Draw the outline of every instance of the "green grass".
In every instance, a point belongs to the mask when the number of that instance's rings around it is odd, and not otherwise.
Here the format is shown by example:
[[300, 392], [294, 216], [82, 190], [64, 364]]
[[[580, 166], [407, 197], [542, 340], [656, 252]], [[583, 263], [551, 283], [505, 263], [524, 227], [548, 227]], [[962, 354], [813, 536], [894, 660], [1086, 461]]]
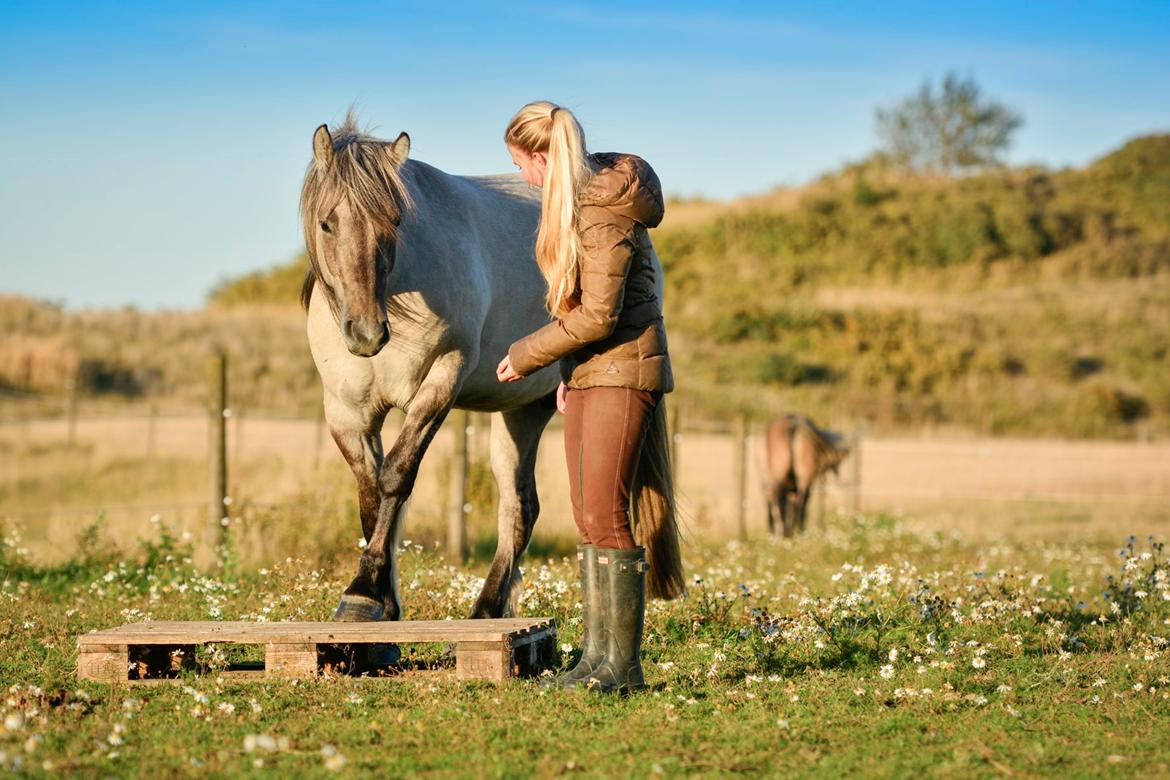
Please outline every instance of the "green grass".
[[[1165, 776], [1170, 760], [1163, 733], [1170, 710], [1170, 566], [1154, 543], [1016, 543], [976, 546], [955, 535], [923, 534], [888, 517], [837, 518], [826, 531], [790, 543], [767, 539], [687, 549], [693, 583], [685, 599], [651, 605], [643, 654], [650, 690], [624, 699], [541, 691], [534, 682], [460, 683], [447, 676], [240, 683], [211, 675], [145, 688], [78, 683], [73, 676], [76, 634], [136, 619], [327, 619], [353, 562], [351, 553], [320, 569], [296, 559], [260, 570], [243, 568], [228, 555], [224, 566], [203, 572], [190, 562], [189, 550], [163, 527], [133, 555], [117, 556], [94, 531], [79, 547], [85, 554], [53, 568], [30, 562], [11, 533], [1, 549], [0, 631], [6, 638], [0, 673], [6, 685], [0, 766], [26, 774], [239, 776], [352, 774], [461, 776], [614, 776], [695, 775], [900, 776], [925, 772], [947, 776]], [[486, 565], [453, 568], [427, 546], [411, 542], [400, 551], [402, 591], [407, 618], [461, 617], [469, 608]], [[556, 617], [562, 643], [577, 640], [574, 570], [568, 559], [529, 557], [521, 612]], [[435, 647], [415, 658], [441, 660]]]

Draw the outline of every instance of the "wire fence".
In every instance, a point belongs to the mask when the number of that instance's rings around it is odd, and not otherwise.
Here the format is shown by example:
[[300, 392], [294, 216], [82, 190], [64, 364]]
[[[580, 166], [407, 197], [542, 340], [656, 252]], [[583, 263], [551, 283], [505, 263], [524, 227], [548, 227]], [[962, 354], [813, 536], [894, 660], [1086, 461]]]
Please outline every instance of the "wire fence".
[[[827, 503], [852, 512], [909, 503], [1049, 504], [1075, 507], [1110, 506], [1170, 512], [1170, 443], [1060, 442], [1029, 440], [871, 438], [858, 426], [846, 431], [853, 448], [838, 474], [825, 475], [814, 488], [813, 512], [823, 517]], [[115, 402], [80, 398], [72, 393], [53, 398], [6, 393], [0, 395], [0, 436], [24, 446], [84, 446], [146, 460], [180, 456], [207, 460], [209, 485], [207, 501], [112, 501], [92, 506], [24, 506], [0, 507], [0, 516], [24, 520], [117, 513], [194, 512], [205, 505], [210, 524], [222, 524], [236, 466], [254, 459], [295, 454], [315, 471], [325, 460], [338, 458], [320, 411], [229, 407], [226, 379], [211, 372], [212, 402], [203, 410], [153, 397]], [[763, 458], [762, 428], [766, 421], [743, 416], [721, 419], [691, 417], [683, 406], [670, 405], [670, 432], [680, 488], [732, 522], [738, 536], [746, 536], [766, 512], [765, 492], [771, 482]], [[449, 553], [467, 549], [466, 517], [470, 513], [468, 481], [473, 465], [487, 457], [487, 414], [455, 412], [444, 426], [448, 495], [445, 499]], [[386, 438], [395, 436], [402, 415], [392, 412], [383, 431]], [[7, 470], [10, 481], [20, 483], [19, 462], [11, 462]], [[280, 499], [249, 498], [251, 506], [277, 506]], [[560, 421], [555, 418], [545, 437], [557, 437]], [[546, 441], [544, 451], [560, 446]]]

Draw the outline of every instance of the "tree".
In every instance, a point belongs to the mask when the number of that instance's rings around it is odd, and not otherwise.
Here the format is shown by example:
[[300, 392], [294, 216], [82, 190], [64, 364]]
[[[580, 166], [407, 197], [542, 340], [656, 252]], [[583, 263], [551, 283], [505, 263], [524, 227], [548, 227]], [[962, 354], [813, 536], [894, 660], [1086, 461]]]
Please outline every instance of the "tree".
[[941, 90], [937, 95], [929, 80], [924, 82], [917, 94], [891, 107], [876, 109], [877, 133], [886, 145], [884, 149], [894, 160], [911, 169], [952, 174], [964, 169], [999, 165], [998, 155], [1010, 145], [1012, 134], [1024, 123], [1020, 116], [1002, 104], [984, 98], [973, 78], [961, 79], [954, 73], [948, 73], [942, 81]]

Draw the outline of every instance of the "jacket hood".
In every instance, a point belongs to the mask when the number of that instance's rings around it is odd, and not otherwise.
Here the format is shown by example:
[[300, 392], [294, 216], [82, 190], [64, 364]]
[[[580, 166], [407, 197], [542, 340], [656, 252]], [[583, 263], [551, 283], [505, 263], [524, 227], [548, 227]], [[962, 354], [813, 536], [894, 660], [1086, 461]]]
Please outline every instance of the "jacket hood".
[[579, 197], [579, 205], [601, 206], [652, 229], [662, 221], [664, 213], [664, 201], [660, 182], [656, 174], [647, 162], [636, 155], [599, 152], [589, 155], [601, 168], [588, 183]]

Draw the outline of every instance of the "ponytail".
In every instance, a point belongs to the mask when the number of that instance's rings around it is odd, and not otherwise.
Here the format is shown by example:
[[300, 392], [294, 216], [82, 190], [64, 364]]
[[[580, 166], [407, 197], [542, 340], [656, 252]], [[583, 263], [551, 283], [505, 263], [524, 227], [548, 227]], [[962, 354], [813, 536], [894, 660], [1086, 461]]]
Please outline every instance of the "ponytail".
[[577, 198], [592, 174], [586, 160], [585, 138], [581, 126], [571, 111], [547, 101], [538, 101], [524, 106], [510, 121], [505, 134], [505, 142], [530, 154], [545, 152], [547, 159], [542, 195], [542, 213], [536, 240], [536, 261], [548, 285], [546, 308], [554, 316], [562, 316], [577, 304], [580, 258], [582, 253], [579, 233], [577, 229], [578, 209]]

